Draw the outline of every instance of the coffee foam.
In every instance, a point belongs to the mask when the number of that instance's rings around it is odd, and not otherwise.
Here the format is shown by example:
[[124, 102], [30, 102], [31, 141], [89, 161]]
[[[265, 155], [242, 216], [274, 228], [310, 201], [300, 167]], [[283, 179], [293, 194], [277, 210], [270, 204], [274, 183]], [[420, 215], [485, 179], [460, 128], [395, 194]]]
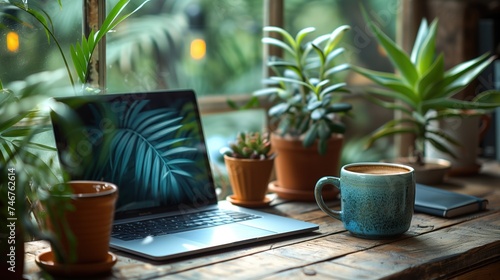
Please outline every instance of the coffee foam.
[[384, 165], [356, 165], [354, 166], [350, 166], [346, 168], [345, 169], [352, 172], [377, 175], [398, 174], [408, 173], [410, 170], [403, 167]]

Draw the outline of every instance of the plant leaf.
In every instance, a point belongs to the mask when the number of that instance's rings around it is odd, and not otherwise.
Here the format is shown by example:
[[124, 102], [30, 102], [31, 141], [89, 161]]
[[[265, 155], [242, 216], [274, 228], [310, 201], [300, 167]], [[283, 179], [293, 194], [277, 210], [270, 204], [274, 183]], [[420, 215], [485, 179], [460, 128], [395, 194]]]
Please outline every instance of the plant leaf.
[[423, 110], [436, 109], [456, 109], [460, 110], [479, 109], [483, 109], [487, 110], [490, 109], [494, 109], [500, 105], [498, 103], [494, 103], [474, 102], [448, 98], [439, 98], [435, 99], [429, 100], [423, 102], [422, 106]]
[[338, 90], [345, 87], [346, 85], [346, 83], [340, 83], [336, 84], [329, 86], [325, 88], [320, 92], [320, 96], [323, 97], [327, 94]]
[[[424, 30], [424, 36], [423, 40], [420, 45], [414, 46], [413, 52], [417, 51], [417, 56], [416, 63], [414, 63], [419, 74], [423, 75], [428, 72], [428, 68], [432, 65], [435, 58], [435, 54], [437, 26], [438, 20], [433, 20], [430, 27]], [[423, 25], [427, 26], [427, 22]], [[424, 18], [423, 22], [426, 20]], [[418, 34], [417, 36], [417, 37], [421, 34]], [[415, 46], [417, 49], [415, 50]]]
[[328, 107], [327, 113], [346, 112], [352, 109], [352, 105], [348, 103], [335, 103]]
[[[327, 54], [326, 64], [328, 64], [333, 61], [336, 57], [345, 52], [345, 48], [336, 48], [338, 49], [334, 49], [334, 50]], [[327, 75], [326, 73], [325, 75]]]
[[426, 73], [423, 73], [422, 77], [419, 80], [417, 84], [418, 91], [421, 95], [421, 100], [429, 99], [437, 97], [443, 97], [443, 93], [440, 92], [439, 85], [436, 81], [441, 81], [444, 76], [444, 58], [443, 54], [440, 54], [433, 64], [428, 68]]
[[317, 123], [313, 123], [306, 133], [304, 138], [303, 141], [303, 145], [304, 147], [308, 147], [312, 145], [316, 140], [318, 136], [318, 125]]
[[410, 134], [417, 135], [418, 133], [415, 128], [411, 127], [386, 127], [376, 131], [375, 133], [370, 136], [366, 144], [366, 147], [371, 147], [375, 141], [376, 141], [381, 138], [390, 136], [398, 134], [403, 134], [407, 133]]
[[358, 73], [359, 73], [378, 84], [388, 88], [394, 92], [389, 94], [393, 98], [400, 99], [409, 105], [413, 107], [420, 101], [420, 97], [416, 95], [412, 87], [409, 87], [406, 83], [402, 83], [401, 81], [395, 74], [370, 70], [366, 69], [353, 65], [351, 65], [351, 69]]
[[326, 71], [325, 72], [325, 77], [327, 77], [334, 74], [350, 69], [350, 65], [348, 63], [344, 63], [339, 65], [338, 65], [331, 68]]
[[306, 87], [313, 91], [316, 89], [311, 85], [302, 81], [295, 79], [288, 78], [284, 77], [271, 77], [270, 79], [282, 82], [287, 82], [289, 83], [301, 85]]
[[438, 150], [453, 157], [454, 158], [458, 158], [456, 154], [450, 149], [446, 146], [442, 144], [442, 143], [431, 137], [426, 137], [426, 141], [427, 141]]
[[473, 100], [473, 102], [485, 103], [496, 104], [500, 107], [500, 90], [487, 90], [477, 95]]
[[419, 52], [421, 50], [422, 46], [423, 45], [428, 33], [428, 24], [427, 19], [423, 18], [419, 27], [412, 50], [411, 56], [410, 57], [413, 64], [416, 65], [418, 60]]
[[376, 26], [369, 18], [364, 8], [362, 11], [369, 28], [375, 36], [382, 47], [386, 52], [388, 56], [392, 63], [400, 73], [404, 80], [410, 85], [415, 85], [417, 81], [418, 77], [418, 73], [415, 67], [406, 53], [393, 41]]
[[335, 49], [342, 39], [346, 31], [350, 30], [352, 28], [351, 27], [347, 25], [343, 25], [338, 27], [330, 34], [329, 39], [326, 44], [324, 49], [324, 53], [327, 57], [329, 53], [330, 53]]
[[295, 39], [295, 47], [300, 47], [304, 38], [309, 34], [315, 31], [315, 28], [313, 27], [306, 27], [298, 32]]
[[464, 88], [471, 83], [471, 81], [475, 79], [484, 69], [490, 65], [490, 63], [494, 61], [495, 57], [492, 56], [475, 67], [465, 68], [469, 71], [464, 72], [460, 75], [455, 76], [456, 78], [452, 83], [445, 87], [444, 92], [448, 97], [452, 96], [455, 93]]
[[262, 39], [262, 43], [276, 46], [286, 51], [294, 57], [296, 56], [295, 52], [293, 50], [290, 46], [279, 40], [274, 38], [268, 37], [266, 37]]
[[[275, 32], [279, 34], [288, 42], [289, 46], [289, 49], [291, 45], [291, 50], [295, 49], [296, 47], [294, 38], [285, 30], [279, 27], [271, 26], [267, 26], [263, 28], [264, 33], [265, 32]], [[269, 38], [271, 37], [267, 37], [265, 38]]]

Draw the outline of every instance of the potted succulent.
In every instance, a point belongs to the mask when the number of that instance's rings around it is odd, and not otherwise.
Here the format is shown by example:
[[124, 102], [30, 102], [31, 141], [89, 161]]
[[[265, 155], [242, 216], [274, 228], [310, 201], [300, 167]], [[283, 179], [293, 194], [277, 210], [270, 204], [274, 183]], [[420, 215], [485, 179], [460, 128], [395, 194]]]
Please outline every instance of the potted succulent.
[[[474, 100], [466, 101], [453, 98], [455, 94], [467, 86], [495, 59], [487, 54], [459, 64], [448, 70], [444, 70], [444, 63], [443, 54], [436, 53], [436, 34], [439, 22], [435, 20], [429, 25], [425, 19], [422, 20], [411, 54], [406, 53], [371, 21], [365, 13], [368, 26], [396, 69], [398, 73], [389, 73], [376, 71], [353, 65], [351, 69], [379, 85], [370, 88], [367, 98], [382, 106], [402, 113], [402, 117], [391, 120], [375, 131], [369, 138], [368, 146], [378, 139], [397, 134], [409, 134], [413, 136], [414, 141], [411, 147], [411, 157], [398, 159], [404, 163], [413, 165], [417, 172], [417, 181], [424, 183], [439, 183], [450, 166], [450, 162], [426, 157], [426, 142], [444, 153], [457, 157], [447, 145], [458, 145], [457, 140], [440, 130], [430, 125], [434, 121], [450, 117], [463, 115], [464, 110], [474, 110], [481, 115], [484, 111], [495, 107], [499, 104], [491, 101], [498, 93], [491, 91], [485, 92], [477, 96]], [[431, 168], [433, 173], [421, 173]]]
[[223, 147], [220, 151], [224, 156], [224, 160], [233, 192], [233, 195], [228, 196], [228, 200], [234, 204], [250, 207], [256, 207], [266, 205], [271, 201], [266, 196], [275, 158], [275, 154], [271, 150], [271, 144], [267, 133], [255, 132], [240, 132], [234, 141], [230, 143], [229, 147]]
[[[270, 118], [271, 136], [271, 142], [274, 150], [278, 156], [275, 163], [277, 181], [270, 183], [270, 189], [284, 199], [314, 201], [314, 185], [319, 178], [326, 175], [333, 175], [339, 172], [340, 157], [345, 129], [345, 125], [341, 121], [342, 115], [350, 111], [352, 107], [349, 103], [340, 102], [342, 92], [346, 92], [345, 82], [338, 82], [337, 74], [349, 68], [346, 63], [339, 62], [339, 57], [345, 50], [338, 46], [347, 30], [351, 29], [346, 24], [335, 29], [332, 33], [319, 36], [307, 41], [306, 37], [316, 30], [312, 27], [304, 28], [297, 33], [295, 37], [282, 28], [269, 26], [264, 28], [265, 32], [278, 34], [283, 40], [268, 36], [262, 39], [263, 43], [283, 49], [285, 54], [284, 58], [271, 58], [268, 64], [275, 74], [263, 82], [268, 86], [255, 92], [256, 97], [269, 97], [274, 105], [267, 111]], [[324, 194], [325, 198], [336, 198], [338, 194], [333, 188]]]
[[[124, 14], [123, 9], [131, 1], [127, 0], [120, 0], [113, 6], [99, 31], [93, 32], [87, 37], [83, 36], [82, 41], [75, 44], [70, 50], [74, 65], [73, 73], [53, 31], [52, 21], [46, 13], [35, 6], [31, 6], [27, 1], [6, 3], [32, 16], [33, 20], [42, 26], [49, 40], [53, 40], [61, 55], [66, 67], [66, 71], [43, 72], [26, 77], [23, 81], [18, 81], [5, 86], [0, 82], [0, 113], [2, 117], [0, 121], [0, 171], [4, 174], [10, 174], [3, 177], [0, 182], [2, 195], [0, 199], [0, 207], [6, 210], [8, 205], [15, 210], [16, 225], [15, 262], [17, 268], [10, 270], [10, 264], [2, 261], [2, 271], [11, 271], [14, 279], [23, 273], [23, 237], [27, 236], [47, 240], [52, 244], [57, 244], [56, 236], [45, 229], [43, 222], [46, 216], [54, 214], [52, 210], [46, 209], [39, 206], [54, 201], [52, 194], [61, 195], [71, 193], [68, 188], [52, 188], [55, 184], [69, 180], [58, 167], [55, 147], [36, 138], [43, 132], [50, 132], [51, 128], [49, 124], [48, 107], [57, 108], [57, 104], [50, 97], [63, 95], [72, 90], [76, 92], [81, 92], [71, 74], [77, 73], [83, 88], [89, 79], [89, 66], [93, 51], [106, 33], [133, 13]], [[57, 199], [58, 203], [54, 211], [60, 213], [72, 208], [68, 204], [61, 203], [62, 199]], [[62, 87], [58, 84], [66, 74], [69, 78], [73, 88]], [[14, 244], [1, 241], [0, 248], [6, 252]], [[2, 212], [2, 216], [7, 215], [12, 218], [11, 214]], [[5, 234], [2, 228], [1, 235]]]

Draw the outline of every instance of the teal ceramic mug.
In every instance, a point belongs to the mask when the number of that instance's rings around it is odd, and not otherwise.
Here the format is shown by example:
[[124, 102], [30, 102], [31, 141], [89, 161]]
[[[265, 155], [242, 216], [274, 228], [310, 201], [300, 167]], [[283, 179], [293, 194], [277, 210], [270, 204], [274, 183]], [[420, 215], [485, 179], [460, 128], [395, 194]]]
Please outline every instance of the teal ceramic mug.
[[[352, 234], [358, 237], [373, 239], [388, 238], [394, 237], [407, 231], [410, 226], [414, 208], [415, 194], [415, 177], [413, 168], [404, 165], [387, 163], [368, 162], [344, 165], [341, 169], [339, 177], [327, 176], [320, 178], [315, 187], [315, 198], [320, 209], [333, 218], [341, 220], [345, 228]], [[322, 196], [322, 190], [325, 185], [332, 185], [340, 189], [341, 203], [340, 211], [330, 209], [325, 203]]]

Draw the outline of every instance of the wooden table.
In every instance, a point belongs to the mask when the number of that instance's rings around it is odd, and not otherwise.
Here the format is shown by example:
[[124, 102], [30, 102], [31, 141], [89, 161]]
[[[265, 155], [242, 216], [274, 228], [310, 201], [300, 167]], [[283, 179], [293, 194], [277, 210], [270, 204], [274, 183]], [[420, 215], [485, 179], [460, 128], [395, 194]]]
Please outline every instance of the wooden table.
[[[381, 278], [394, 279], [431, 279], [462, 277], [466, 279], [500, 279], [500, 164], [496, 162], [488, 162], [483, 165], [479, 176], [448, 178], [442, 188], [486, 198], [489, 200], [489, 210], [452, 219], [447, 219], [416, 213], [413, 218], [411, 227], [407, 233], [397, 239], [385, 240], [367, 240], [354, 237], [345, 231], [340, 221], [332, 219], [319, 210], [315, 203], [292, 202], [276, 199], [271, 206], [262, 210], [319, 224], [321, 229], [312, 233], [223, 250], [207, 254], [160, 263], [152, 262], [115, 251], [119, 259], [113, 270], [113, 274], [103, 279], [264, 279], [377, 279]], [[26, 273], [34, 279], [40, 279], [39, 269], [34, 262], [35, 255], [49, 247], [44, 241], [26, 243]]]

